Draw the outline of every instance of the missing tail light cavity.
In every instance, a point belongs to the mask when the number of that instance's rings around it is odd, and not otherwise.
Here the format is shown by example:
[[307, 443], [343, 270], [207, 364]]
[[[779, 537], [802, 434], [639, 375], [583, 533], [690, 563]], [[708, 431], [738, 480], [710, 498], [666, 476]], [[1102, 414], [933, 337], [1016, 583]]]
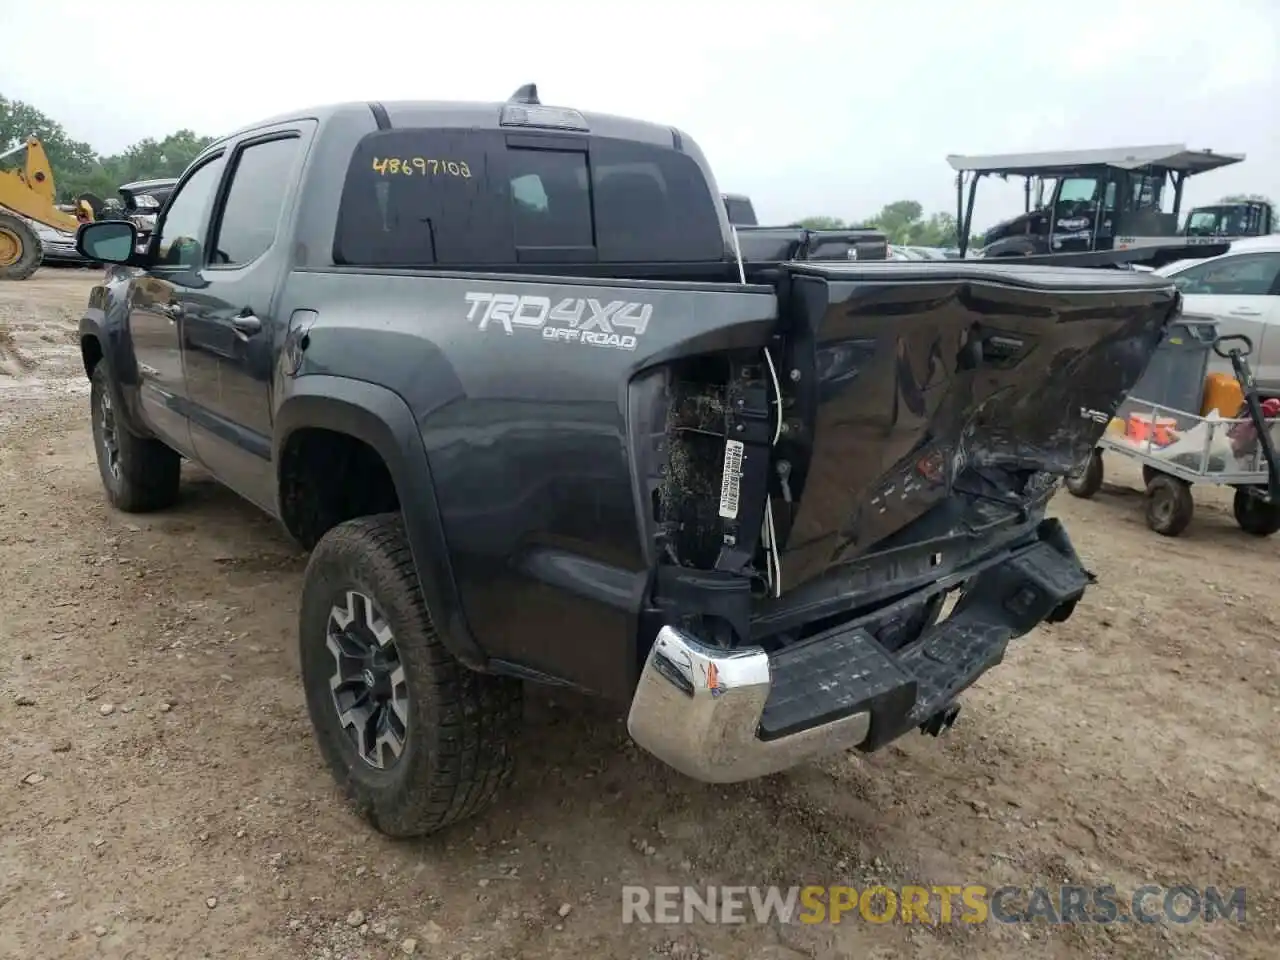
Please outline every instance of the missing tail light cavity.
[[770, 409], [770, 381], [758, 352], [748, 354], [704, 356], [675, 367], [670, 381], [666, 425], [666, 458], [656, 499], [657, 521], [663, 530], [668, 558], [682, 566], [764, 578], [760, 542], [770, 478], [772, 432], [777, 415]]

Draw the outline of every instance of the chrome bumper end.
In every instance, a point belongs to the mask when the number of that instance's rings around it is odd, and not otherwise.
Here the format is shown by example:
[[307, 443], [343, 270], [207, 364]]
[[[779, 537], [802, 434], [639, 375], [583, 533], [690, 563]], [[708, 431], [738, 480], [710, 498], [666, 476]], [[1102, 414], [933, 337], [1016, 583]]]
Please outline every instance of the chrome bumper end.
[[866, 739], [870, 726], [870, 712], [860, 712], [774, 739], [762, 740], [759, 735], [760, 722], [771, 688], [769, 654], [757, 647], [734, 651], [710, 647], [672, 626], [662, 627], [649, 654], [630, 707], [627, 729], [636, 743], [686, 776], [705, 782], [722, 783], [744, 781], [788, 769], [806, 761], [856, 747]]

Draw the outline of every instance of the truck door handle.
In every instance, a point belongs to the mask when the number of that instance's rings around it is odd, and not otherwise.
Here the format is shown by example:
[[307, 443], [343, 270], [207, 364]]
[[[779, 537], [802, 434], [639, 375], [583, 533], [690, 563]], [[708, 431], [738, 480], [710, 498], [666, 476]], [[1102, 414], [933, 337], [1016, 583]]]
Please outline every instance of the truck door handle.
[[245, 313], [232, 318], [232, 325], [236, 332], [244, 338], [254, 335], [261, 330], [262, 325], [260, 319], [255, 315], [251, 313]]
[[1262, 311], [1251, 308], [1241, 307], [1229, 311], [1231, 315], [1238, 316], [1260, 316]]

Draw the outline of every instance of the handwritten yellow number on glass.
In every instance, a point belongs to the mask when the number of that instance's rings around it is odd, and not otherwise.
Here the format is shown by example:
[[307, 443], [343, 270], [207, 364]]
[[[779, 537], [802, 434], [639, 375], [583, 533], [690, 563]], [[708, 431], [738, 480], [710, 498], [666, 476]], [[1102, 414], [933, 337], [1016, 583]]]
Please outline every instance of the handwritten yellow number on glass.
[[472, 175], [469, 165], [464, 161], [448, 161], [417, 156], [408, 159], [388, 158], [380, 159], [374, 156], [371, 168], [380, 175], [399, 174], [410, 176], [416, 170], [419, 175], [444, 175], [470, 179]]

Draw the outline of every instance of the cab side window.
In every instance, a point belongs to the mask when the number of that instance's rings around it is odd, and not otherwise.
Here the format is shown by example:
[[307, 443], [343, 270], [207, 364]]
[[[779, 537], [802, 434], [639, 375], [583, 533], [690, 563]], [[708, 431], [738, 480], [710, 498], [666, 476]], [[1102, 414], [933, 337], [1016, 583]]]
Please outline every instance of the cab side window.
[[1224, 258], [1200, 264], [1179, 273], [1173, 279], [1176, 286], [1184, 293], [1253, 296], [1280, 295], [1280, 253], [1261, 253]]
[[1077, 202], [1093, 202], [1097, 189], [1097, 180], [1093, 178], [1067, 178], [1062, 181], [1058, 199], [1058, 203]]
[[265, 253], [274, 243], [282, 210], [301, 142], [297, 137], [290, 136], [251, 144], [239, 150], [232, 178], [220, 216], [210, 263], [215, 266], [242, 266], [253, 262]]
[[202, 263], [202, 230], [207, 222], [206, 217], [220, 178], [222, 164], [220, 156], [210, 160], [192, 174], [173, 196], [158, 232], [156, 267], [190, 267]]

